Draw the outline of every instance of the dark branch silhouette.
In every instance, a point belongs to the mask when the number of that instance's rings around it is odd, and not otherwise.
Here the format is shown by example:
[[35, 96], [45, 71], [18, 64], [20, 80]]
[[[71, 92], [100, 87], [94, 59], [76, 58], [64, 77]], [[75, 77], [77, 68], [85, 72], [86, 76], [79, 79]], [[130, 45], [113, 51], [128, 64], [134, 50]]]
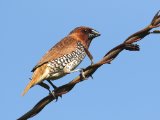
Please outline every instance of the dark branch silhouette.
[[[159, 34], [160, 32], [160, 30], [158, 30], [150, 31], [154, 28], [160, 27], [160, 11], [158, 11], [154, 17], [149, 25], [143, 29], [135, 33], [130, 36], [121, 44], [117, 46], [111, 50], [98, 62], [92, 65], [91, 65], [84, 69], [84, 74], [86, 78], [90, 77], [98, 68], [105, 64], [110, 64], [118, 55], [118, 54], [124, 50], [134, 51], [138, 51], [140, 50], [138, 45], [132, 43], [139, 41], [145, 37], [150, 34]], [[42, 99], [29, 111], [19, 118], [16, 120], [27, 120], [27, 119], [32, 117], [36, 115], [47, 105], [54, 100], [56, 100], [64, 94], [65, 94], [72, 90], [74, 86], [78, 83], [89, 79], [85, 79], [80, 75], [78, 76], [70, 82], [64, 85], [63, 85], [52, 91], [55, 95], [55, 97], [51, 94], [50, 94]]]

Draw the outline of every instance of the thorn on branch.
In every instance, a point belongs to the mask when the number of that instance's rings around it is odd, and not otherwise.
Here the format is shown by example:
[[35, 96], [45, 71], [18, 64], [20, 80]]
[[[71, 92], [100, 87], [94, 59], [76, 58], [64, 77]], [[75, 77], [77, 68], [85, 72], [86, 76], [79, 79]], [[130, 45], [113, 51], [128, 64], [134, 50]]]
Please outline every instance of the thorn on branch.
[[149, 33], [153, 34], [160, 34], [160, 30], [155, 30]]
[[140, 50], [139, 45], [135, 44], [125, 44], [125, 50], [134, 51], [139, 51]]

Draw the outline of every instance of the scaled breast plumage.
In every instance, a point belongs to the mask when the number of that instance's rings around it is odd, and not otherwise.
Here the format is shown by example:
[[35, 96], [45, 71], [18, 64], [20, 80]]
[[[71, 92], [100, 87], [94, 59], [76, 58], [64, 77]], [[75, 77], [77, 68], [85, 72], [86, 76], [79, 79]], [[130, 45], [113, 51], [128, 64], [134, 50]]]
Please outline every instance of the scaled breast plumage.
[[[84, 58], [86, 54], [84, 50], [84, 49], [83, 45], [79, 42], [77, 42], [77, 45], [75, 50], [74, 50], [70, 53], [64, 55], [60, 57], [49, 62], [48, 63], [47, 65], [50, 69], [50, 73], [53, 74], [62, 72], [63, 76], [64, 75], [63, 70], [66, 65], [70, 65], [68, 66], [72, 68], [72, 70], [78, 66]], [[49, 79], [53, 79], [54, 78], [47, 78]], [[52, 75], [50, 76], [52, 77]]]

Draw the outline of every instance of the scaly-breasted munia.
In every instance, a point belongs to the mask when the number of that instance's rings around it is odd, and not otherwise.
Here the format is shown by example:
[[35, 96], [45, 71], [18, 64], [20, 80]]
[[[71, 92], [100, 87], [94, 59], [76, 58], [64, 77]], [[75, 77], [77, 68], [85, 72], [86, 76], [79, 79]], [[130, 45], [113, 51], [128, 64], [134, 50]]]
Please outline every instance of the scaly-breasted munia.
[[88, 49], [93, 38], [100, 36], [100, 33], [93, 29], [88, 27], [81, 26], [76, 28], [69, 33], [69, 35], [64, 38], [48, 51], [41, 59], [38, 63], [33, 69], [32, 71], [33, 73], [32, 79], [31, 80], [24, 90], [25, 91], [21, 94], [23, 95], [32, 87], [37, 84], [38, 84], [48, 89], [43, 82], [45, 80], [46, 80], [54, 87], [55, 87], [50, 80], [55, 80], [60, 78], [64, 76], [69, 73], [76, 71], [79, 71], [79, 69], [75, 70], [74, 69], [79, 65], [86, 55], [90, 58], [91, 62], [93, 62], [93, 58]]

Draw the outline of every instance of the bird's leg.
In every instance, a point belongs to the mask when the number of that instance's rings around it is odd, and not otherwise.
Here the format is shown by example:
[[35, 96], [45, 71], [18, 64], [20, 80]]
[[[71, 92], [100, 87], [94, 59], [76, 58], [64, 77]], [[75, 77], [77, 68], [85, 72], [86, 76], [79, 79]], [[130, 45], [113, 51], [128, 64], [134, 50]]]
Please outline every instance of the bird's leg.
[[89, 58], [91, 62], [91, 66], [92, 65], [94, 64], [93, 57], [89, 50], [83, 46], [83, 47], [85, 51], [85, 52]]
[[44, 88], [48, 90], [50, 94], [51, 92], [50, 88], [46, 83], [40, 82], [42, 83], [37, 84]]
[[75, 72], [80, 72], [81, 75], [83, 79], [87, 79], [84, 74], [84, 69], [82, 68], [76, 69], [74, 70], [66, 69], [70, 67], [66, 67], [64, 70], [65, 73], [69, 74]]
[[[50, 85], [55, 89], [59, 88], [51, 82], [51, 80], [47, 80]], [[56, 99], [57, 102], [58, 98], [58, 97], [54, 95], [56, 94], [52, 91], [51, 93]], [[63, 97], [61, 96], [60, 96], [61, 98]]]
[[76, 69], [69, 72], [71, 73], [76, 72], [80, 72], [80, 74], [82, 77], [82, 79], [87, 79], [85, 75], [84, 74], [84, 69], [82, 68], [78, 68], [80, 69]]
[[[92, 65], [94, 64], [93, 57], [89, 50], [85, 47], [83, 45], [84, 50], [86, 54], [89, 58], [91, 62], [91, 66]], [[80, 72], [83, 79], [87, 79], [84, 74], [84, 69], [82, 68], [74, 70], [70, 70], [70, 73], [79, 71]], [[93, 78], [92, 74], [90, 77], [93, 79]]]
[[[91, 66], [92, 65], [94, 64], [93, 57], [89, 50], [88, 49], [84, 47], [85, 52], [89, 58], [91, 62]], [[93, 78], [92, 74], [90, 77], [93, 79]]]
[[[58, 98], [53, 91], [51, 91], [49, 86], [45, 83], [41, 82], [42, 83], [37, 84], [44, 88], [48, 90], [50, 95], [51, 93], [56, 100], [57, 102]], [[60, 95], [60, 97], [61, 97], [61, 96]]]
[[69, 63], [64, 67], [63, 71], [65, 74], [69, 74], [75, 72], [80, 72], [83, 79], [87, 79], [86, 78], [84, 74], [84, 69], [82, 68], [77, 69], [73, 70], [72, 70], [74, 67], [74, 61], [73, 61]]
[[58, 87], [56, 86], [49, 80], [47, 80], [50, 85], [55, 89]]

